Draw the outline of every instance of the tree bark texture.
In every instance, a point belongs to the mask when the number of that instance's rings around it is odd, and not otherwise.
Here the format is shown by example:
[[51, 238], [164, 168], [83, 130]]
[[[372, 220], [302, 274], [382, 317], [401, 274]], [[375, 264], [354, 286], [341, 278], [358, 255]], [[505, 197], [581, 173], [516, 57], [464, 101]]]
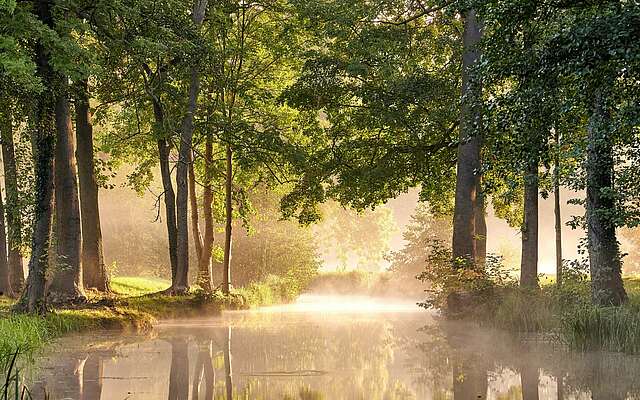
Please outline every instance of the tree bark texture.
[[3, 117], [1, 132], [1, 141], [6, 199], [5, 207], [8, 249], [8, 268], [11, 288], [16, 295], [21, 291], [24, 286], [24, 276], [23, 261], [21, 251], [22, 235], [21, 218], [18, 187], [17, 180], [17, 171], [14, 146], [12, 121], [10, 111], [6, 107], [2, 115]]
[[84, 286], [103, 292], [109, 292], [109, 278], [104, 261], [99, 206], [98, 187], [95, 174], [93, 143], [93, 129], [89, 104], [88, 87], [86, 79], [79, 84], [79, 93], [76, 103], [76, 141], [77, 145], [76, 154], [78, 169], [82, 235], [82, 266]]
[[[29, 273], [25, 288], [16, 309], [27, 312], [42, 313], [46, 311], [45, 291], [46, 275], [48, 264], [48, 253], [51, 227], [52, 223], [52, 207], [54, 187], [54, 173], [53, 169], [56, 133], [55, 116], [56, 95], [53, 87], [55, 76], [49, 62], [49, 55], [42, 43], [38, 42], [36, 46], [36, 57], [37, 73], [46, 86], [46, 92], [37, 99], [34, 117], [34, 136], [32, 141], [34, 158], [35, 182], [35, 197], [34, 224], [32, 238], [31, 255], [29, 263]], [[36, 5], [38, 16], [41, 22], [50, 28], [54, 26], [49, 2], [45, 0], [39, 0]]]
[[464, 46], [462, 81], [462, 100], [460, 124], [460, 143], [458, 147], [458, 155], [452, 247], [454, 259], [465, 259], [472, 264], [477, 258], [476, 237], [477, 186], [477, 176], [480, 172], [480, 111], [478, 105], [481, 88], [479, 80], [474, 75], [472, 69], [479, 58], [478, 43], [481, 38], [480, 27], [474, 10], [469, 10], [464, 13], [464, 32], [463, 36]]
[[588, 142], [586, 168], [587, 180], [587, 188], [586, 213], [588, 237], [588, 248], [591, 278], [592, 298], [594, 303], [602, 306], [619, 305], [627, 301], [627, 296], [623, 284], [621, 274], [621, 260], [618, 242], [616, 236], [616, 227], [612, 215], [615, 215], [614, 182], [614, 160], [612, 139], [610, 130], [611, 120], [607, 105], [607, 99], [603, 87], [595, 91], [593, 98], [593, 106], [588, 127]]
[[7, 257], [7, 240], [5, 222], [4, 214], [5, 215], [4, 206], [1, 193], [0, 194], [0, 293], [10, 297], [14, 297], [14, 293], [10, 281], [10, 274]]
[[529, 289], [538, 287], [538, 235], [539, 231], [538, 204], [539, 185], [538, 168], [538, 162], [528, 162], [527, 171], [524, 177], [524, 214], [523, 225], [521, 230], [522, 240], [521, 264], [520, 279], [520, 286]]
[[172, 281], [172, 285], [175, 281], [177, 268], [177, 240], [175, 192], [174, 192], [171, 174], [170, 157], [170, 142], [164, 136], [165, 134], [162, 128], [164, 125], [164, 114], [162, 106], [157, 98], [152, 98], [152, 101], [157, 132], [158, 137], [157, 142], [162, 184], [163, 186], [163, 194], [165, 206], [165, 215], [169, 247], [170, 262]]
[[56, 125], [55, 171], [56, 237], [57, 264], [48, 291], [48, 295], [52, 301], [64, 303], [82, 301], [86, 300], [84, 293], [82, 279], [81, 250], [81, 227], [76, 164], [74, 154], [74, 142], [69, 103], [67, 96], [67, 85], [64, 77], [56, 103], [55, 113]]

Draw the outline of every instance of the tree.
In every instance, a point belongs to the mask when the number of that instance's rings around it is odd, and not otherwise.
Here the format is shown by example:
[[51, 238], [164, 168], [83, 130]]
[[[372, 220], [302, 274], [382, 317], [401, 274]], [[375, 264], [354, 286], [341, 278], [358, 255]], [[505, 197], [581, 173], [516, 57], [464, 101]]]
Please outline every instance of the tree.
[[7, 238], [5, 224], [5, 217], [4, 219], [5, 211], [2, 199], [1, 190], [0, 192], [0, 293], [7, 296], [13, 297], [14, 295], [10, 280], [10, 271], [7, 256]]
[[86, 300], [83, 289], [81, 255], [81, 226], [73, 135], [66, 80], [66, 76], [61, 76], [58, 91], [55, 108], [56, 133], [55, 156], [55, 208], [56, 256], [57, 254], [56, 269], [48, 289], [48, 295], [54, 303], [62, 303], [82, 301]]
[[6, 194], [5, 210], [6, 218], [8, 253], [8, 269], [10, 281], [13, 293], [17, 295], [22, 289], [24, 285], [24, 276], [22, 256], [21, 252], [22, 238], [22, 233], [21, 208], [19, 202], [19, 197], [17, 177], [17, 172], [13, 136], [13, 128], [11, 112], [11, 108], [7, 107], [2, 113], [2, 125], [0, 134], [4, 172], [4, 183]]
[[481, 139], [480, 105], [482, 88], [480, 78], [474, 71], [480, 55], [478, 46], [482, 36], [480, 26], [475, 9], [464, 10], [463, 16], [464, 20], [463, 44], [464, 48], [462, 72], [462, 103], [460, 121], [460, 137], [458, 149], [455, 203], [453, 221], [452, 256], [456, 259], [466, 259], [468, 263], [474, 263], [478, 257], [476, 241], [478, 233], [476, 229], [476, 214], [484, 211], [483, 205], [479, 204], [478, 182], [481, 169], [480, 153]]
[[82, 242], [82, 266], [84, 287], [93, 288], [103, 292], [110, 292], [109, 279], [104, 261], [98, 199], [98, 185], [96, 180], [94, 160], [92, 115], [90, 110], [87, 81], [83, 80], [79, 85], [75, 107], [76, 117], [76, 153], [81, 214]]
[[[52, 216], [53, 188], [53, 166], [56, 131], [55, 120], [55, 108], [57, 95], [54, 88], [54, 83], [59, 77], [54, 72], [50, 64], [50, 52], [45, 48], [42, 38], [38, 38], [35, 48], [37, 71], [37, 75], [43, 83], [46, 92], [37, 100], [34, 116], [34, 132], [33, 145], [34, 149], [35, 189], [35, 210], [30, 262], [29, 260], [29, 273], [25, 289], [17, 306], [19, 310], [42, 313], [46, 310], [45, 299], [45, 276], [48, 264], [48, 254]], [[38, 20], [49, 29], [53, 29], [53, 17], [49, 2], [45, 1], [37, 1], [35, 10]]]
[[421, 186], [421, 198], [439, 209], [450, 209], [455, 171], [461, 80], [460, 67], [461, 53], [460, 22], [446, 2], [435, 6], [397, 1], [382, 2], [324, 1], [310, 2], [296, 2], [306, 27], [313, 35], [314, 44], [300, 76], [283, 97], [288, 104], [303, 111], [312, 125], [303, 131], [312, 145], [307, 148], [299, 145], [291, 156], [293, 167], [300, 177], [293, 189], [282, 201], [285, 215], [306, 223], [319, 218], [317, 204], [331, 198], [357, 210], [375, 206], [413, 187]]
[[[188, 172], [192, 157], [192, 146], [194, 126], [194, 115], [196, 111], [198, 94], [200, 89], [200, 73], [198, 65], [191, 66], [187, 109], [182, 124], [180, 136], [179, 156], [176, 175], [177, 190], [176, 203], [176, 230], [177, 248], [176, 280], [172, 283], [173, 292], [178, 293], [184, 293], [189, 289], [188, 278], [189, 263], [188, 246]], [[192, 22], [198, 29], [204, 21], [208, 0], [197, 0], [194, 5], [192, 13]]]

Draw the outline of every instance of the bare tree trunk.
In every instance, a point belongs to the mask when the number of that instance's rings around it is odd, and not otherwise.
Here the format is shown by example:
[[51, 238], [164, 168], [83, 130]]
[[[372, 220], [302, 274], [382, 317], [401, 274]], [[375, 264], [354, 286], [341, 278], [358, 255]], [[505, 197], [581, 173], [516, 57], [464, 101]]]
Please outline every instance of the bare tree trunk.
[[95, 175], [93, 144], [93, 128], [91, 120], [91, 114], [89, 106], [88, 85], [86, 79], [79, 84], [79, 93], [75, 107], [76, 113], [76, 140], [77, 144], [76, 155], [78, 166], [79, 189], [80, 197], [82, 233], [82, 265], [84, 286], [96, 289], [102, 292], [110, 292], [109, 278], [104, 261], [100, 221], [98, 187]]
[[205, 181], [203, 184], [204, 238], [201, 233], [200, 228], [199, 217], [195, 186], [196, 184], [194, 168], [192, 163], [189, 170], [189, 184], [191, 204], [191, 215], [192, 235], [195, 241], [196, 252], [198, 260], [198, 283], [203, 290], [208, 293], [213, 292], [212, 269], [211, 263], [213, 244], [213, 218], [212, 209], [213, 193], [211, 185], [212, 142], [208, 136], [205, 151]]
[[588, 143], [586, 167], [587, 179], [587, 193], [586, 210], [588, 237], [588, 248], [590, 267], [592, 294], [593, 303], [604, 306], [619, 305], [627, 301], [627, 295], [624, 288], [621, 275], [621, 261], [618, 242], [616, 236], [616, 226], [611, 214], [615, 214], [615, 200], [612, 194], [613, 190], [614, 168], [613, 143], [610, 134], [611, 119], [607, 107], [607, 98], [602, 88], [598, 88], [594, 94], [593, 99], [594, 103], [588, 127]]
[[452, 249], [454, 259], [465, 259], [472, 264], [477, 258], [476, 239], [477, 181], [477, 176], [480, 172], [480, 113], [478, 109], [478, 104], [481, 88], [479, 81], [473, 74], [472, 69], [480, 56], [476, 47], [481, 37], [480, 27], [474, 10], [469, 10], [464, 13], [464, 41], [462, 101], [460, 131], [460, 143], [458, 149], [458, 158], [454, 216]]
[[177, 230], [176, 226], [175, 193], [173, 187], [171, 175], [170, 156], [170, 142], [164, 136], [164, 114], [162, 106], [156, 97], [151, 96], [157, 132], [157, 142], [163, 192], [165, 207], [165, 215], [167, 230], [172, 281], [172, 286], [175, 281], [177, 268]]
[[195, 174], [194, 167], [194, 160], [192, 159], [189, 166], [188, 177], [190, 206], [191, 212], [191, 221], [192, 235], [196, 252], [196, 256], [199, 261], [202, 257], [202, 237], [199, 226], [199, 216], [197, 199]]
[[5, 220], [4, 216], [5, 212], [1, 192], [0, 193], [0, 295], [3, 294], [10, 297], [14, 297], [14, 292], [12, 289], [10, 281], [10, 274], [7, 257], [7, 239], [5, 225]]
[[232, 193], [232, 180], [233, 182], [232, 159], [233, 156], [231, 147], [228, 143], [226, 146], [226, 171], [225, 194], [225, 240], [224, 247], [223, 270], [223, 282], [222, 289], [225, 294], [230, 294], [231, 278], [231, 259], [232, 237], [232, 220], [233, 216]]
[[81, 249], [81, 228], [76, 167], [74, 155], [74, 143], [69, 104], [66, 94], [66, 85], [62, 84], [65, 90], [59, 95], [56, 104], [56, 126], [55, 179], [56, 231], [57, 267], [48, 290], [48, 295], [52, 301], [61, 303], [85, 301], [82, 282]]
[[11, 115], [9, 110], [6, 107], [2, 115], [4, 116], [1, 129], [2, 154], [3, 160], [5, 189], [6, 193], [6, 219], [8, 242], [8, 265], [11, 288], [16, 295], [21, 291], [24, 286], [24, 276], [23, 263], [21, 251], [22, 236], [21, 218], [17, 180], [17, 172], [15, 156]]
[[560, 189], [560, 174], [559, 170], [560, 166], [560, 159], [559, 155], [560, 147], [560, 141], [559, 132], [555, 131], [556, 152], [554, 159], [554, 170], [553, 174], [554, 196], [554, 206], [555, 228], [555, 241], [556, 263], [556, 284], [560, 287], [562, 284], [562, 271], [563, 267], [562, 254], [562, 231]]
[[538, 196], [539, 188], [538, 167], [537, 162], [529, 162], [526, 173], [524, 177], [524, 219], [521, 233], [522, 237], [521, 267], [520, 282], [520, 286], [524, 288], [538, 288], [538, 221]]
[[203, 191], [203, 199], [204, 233], [202, 250], [203, 254], [202, 258], [199, 262], [199, 278], [202, 286], [205, 291], [209, 290], [213, 291], [212, 255], [214, 240], [214, 224], [212, 204], [214, 195], [212, 186], [213, 174], [213, 138], [209, 134], [206, 139], [205, 148], [205, 179]]
[[[194, 115], [196, 111], [198, 94], [200, 89], [199, 69], [194, 65], [191, 69], [191, 77], [187, 110], [186, 114], [183, 120], [180, 138], [179, 159], [176, 175], [177, 196], [176, 201], [177, 241], [177, 266], [176, 279], [173, 286], [173, 292], [182, 293], [188, 291], [188, 277], [189, 263], [188, 240], [188, 172], [192, 151], [192, 142], [194, 127]], [[207, 5], [207, 0], [197, 0], [194, 6], [192, 17], [194, 24], [199, 27], [203, 21]]]
[[[52, 219], [52, 210], [54, 179], [53, 169], [55, 146], [55, 95], [51, 86], [54, 80], [54, 74], [49, 62], [49, 55], [39, 41], [36, 45], [36, 56], [37, 72], [47, 87], [47, 91], [39, 97], [36, 105], [34, 135], [32, 142], [33, 146], [35, 178], [35, 197], [34, 224], [32, 238], [31, 255], [29, 263], [29, 273], [25, 288], [19, 302], [16, 307], [19, 311], [42, 313], [46, 312], [45, 285], [45, 280], [48, 263], [48, 252]], [[49, 27], [53, 27], [53, 21], [49, 2], [45, 0], [39, 0], [36, 7], [40, 21]]]

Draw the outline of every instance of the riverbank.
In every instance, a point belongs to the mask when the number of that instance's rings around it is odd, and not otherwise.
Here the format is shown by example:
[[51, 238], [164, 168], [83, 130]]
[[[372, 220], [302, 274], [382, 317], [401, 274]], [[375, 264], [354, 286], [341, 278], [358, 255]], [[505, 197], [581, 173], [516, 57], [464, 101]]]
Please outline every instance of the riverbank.
[[94, 330], [116, 330], [143, 333], [150, 330], [155, 322], [162, 319], [184, 318], [218, 314], [224, 309], [240, 309], [292, 300], [284, 294], [276, 282], [257, 283], [233, 291], [232, 296], [225, 296], [219, 291], [209, 295], [197, 290], [183, 296], [168, 296], [155, 294], [167, 288], [171, 282], [158, 279], [134, 277], [116, 277], [111, 283], [113, 293], [107, 296], [89, 291], [87, 304], [61, 309], [55, 309], [43, 316], [24, 314], [17, 314], [10, 311], [15, 301], [0, 296], [0, 355], [12, 354], [17, 348], [22, 354], [31, 355], [55, 338], [71, 333], [79, 333]]
[[568, 346], [572, 350], [583, 351], [603, 351], [620, 352], [628, 354], [640, 354], [640, 277], [625, 277], [624, 282], [628, 297], [628, 302], [618, 307], [604, 307], [593, 305], [591, 299], [590, 282], [586, 279], [569, 279], [559, 288], [551, 281], [542, 282], [539, 290], [523, 290], [512, 284], [497, 286], [477, 297], [477, 303], [465, 314], [464, 319], [471, 319], [483, 325], [487, 325], [518, 333], [531, 333], [540, 334]]

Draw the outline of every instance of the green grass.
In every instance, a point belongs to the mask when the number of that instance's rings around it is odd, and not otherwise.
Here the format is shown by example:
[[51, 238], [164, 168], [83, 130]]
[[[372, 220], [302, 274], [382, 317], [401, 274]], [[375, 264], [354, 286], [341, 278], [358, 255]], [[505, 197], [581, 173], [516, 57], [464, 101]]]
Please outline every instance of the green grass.
[[170, 281], [153, 278], [131, 277], [116, 277], [111, 281], [113, 294], [105, 297], [94, 293], [89, 294], [89, 303], [80, 308], [64, 309], [56, 309], [44, 316], [24, 314], [14, 314], [11, 310], [14, 301], [5, 297], [0, 297], [0, 354], [10, 354], [18, 347], [23, 354], [30, 354], [39, 349], [54, 338], [73, 332], [81, 332], [98, 329], [110, 329], [140, 331], [149, 330], [157, 319], [181, 318], [219, 314], [224, 307], [234, 309], [292, 301], [299, 293], [292, 289], [289, 280], [270, 276], [265, 282], [251, 284], [246, 287], [234, 289], [231, 296], [227, 297], [218, 292], [211, 294], [195, 291], [183, 296], [168, 296], [155, 294], [169, 287]]
[[629, 302], [619, 307], [598, 307], [591, 303], [589, 281], [575, 282], [566, 282], [563, 288], [559, 289], [552, 285], [542, 285], [541, 289], [536, 291], [528, 291], [513, 287], [496, 290], [489, 301], [475, 308], [472, 317], [482, 323], [488, 323], [494, 326], [516, 332], [537, 332], [550, 334], [573, 349], [581, 351], [601, 350], [636, 354], [640, 354], [640, 279], [633, 277], [624, 279], [626, 289], [629, 296]]
[[171, 285], [170, 281], [157, 278], [137, 277], [114, 277], [111, 281], [111, 287], [113, 292], [118, 295], [127, 297], [144, 295], [162, 291], [162, 290], [166, 289]]

